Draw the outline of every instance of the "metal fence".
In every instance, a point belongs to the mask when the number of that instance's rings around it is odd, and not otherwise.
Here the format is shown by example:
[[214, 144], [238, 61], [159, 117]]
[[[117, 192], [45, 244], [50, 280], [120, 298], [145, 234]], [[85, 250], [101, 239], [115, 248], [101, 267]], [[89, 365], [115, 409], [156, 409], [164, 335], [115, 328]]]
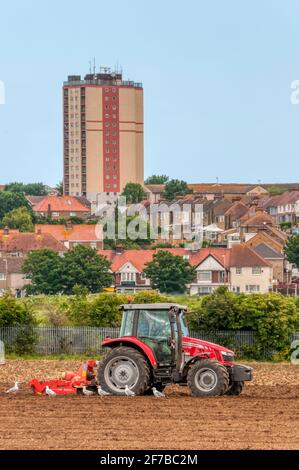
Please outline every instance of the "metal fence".
[[[38, 327], [0, 327], [0, 341], [3, 341], [6, 351], [25, 351], [29, 350], [39, 354], [49, 355], [54, 354], [93, 354], [102, 352], [101, 344], [106, 337], [119, 337], [119, 328], [78, 327], [67, 327], [42, 326]], [[242, 354], [250, 347], [254, 347], [257, 337], [256, 331], [215, 331], [211, 332], [203, 331], [191, 331], [190, 336], [207, 341], [214, 342], [234, 349], [238, 354]]]

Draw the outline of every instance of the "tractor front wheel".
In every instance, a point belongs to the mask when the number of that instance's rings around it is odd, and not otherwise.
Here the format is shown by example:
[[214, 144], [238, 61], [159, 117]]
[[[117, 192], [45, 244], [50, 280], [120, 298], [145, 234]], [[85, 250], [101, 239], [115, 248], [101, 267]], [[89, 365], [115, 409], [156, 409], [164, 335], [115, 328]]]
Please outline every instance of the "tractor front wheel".
[[149, 386], [150, 378], [150, 369], [147, 361], [141, 353], [133, 348], [127, 347], [118, 347], [111, 350], [99, 365], [98, 370], [98, 382], [102, 389], [114, 395], [124, 395], [126, 386], [137, 395], [143, 395]]
[[229, 387], [229, 374], [225, 366], [216, 360], [206, 359], [198, 361], [190, 367], [188, 374], [187, 382], [191, 390], [193, 396], [219, 396], [225, 394]]

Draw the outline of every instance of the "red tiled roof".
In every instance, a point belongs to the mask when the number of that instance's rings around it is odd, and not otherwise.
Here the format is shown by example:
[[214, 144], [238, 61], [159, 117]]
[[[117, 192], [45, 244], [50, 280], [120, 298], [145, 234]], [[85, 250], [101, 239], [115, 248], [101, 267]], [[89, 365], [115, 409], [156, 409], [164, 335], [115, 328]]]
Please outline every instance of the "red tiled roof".
[[232, 219], [233, 220], [238, 220], [246, 214], [247, 214], [249, 209], [248, 208], [243, 202], [237, 202], [232, 205], [225, 213], [226, 216], [230, 216]]
[[42, 212], [46, 213], [49, 209], [50, 205], [51, 211], [58, 212], [67, 212], [71, 211], [78, 212], [89, 212], [90, 208], [81, 203], [76, 197], [70, 196], [60, 196], [48, 195], [35, 205], [34, 204], [33, 210], [36, 212]]
[[36, 224], [36, 232], [47, 233], [51, 234], [56, 240], [61, 241], [89, 242], [98, 241], [103, 239], [102, 227], [101, 226], [85, 224], [71, 225], [66, 225]]
[[229, 263], [230, 249], [224, 248], [203, 248], [195, 252], [191, 252], [189, 261], [192, 266], [197, 266], [203, 262], [207, 257], [211, 256], [224, 267], [228, 267]]
[[258, 266], [265, 267], [271, 267], [271, 264], [264, 259], [255, 251], [244, 244], [236, 244], [232, 246], [231, 250], [230, 263], [229, 261], [230, 267], [254, 267]]
[[0, 251], [9, 252], [21, 252], [26, 253], [35, 250], [48, 248], [53, 250], [57, 252], [62, 252], [66, 250], [66, 248], [50, 234], [46, 233], [39, 235], [35, 233], [21, 233], [10, 231], [8, 235], [0, 234]]
[[171, 248], [167, 249], [147, 250], [125, 250], [121, 253], [117, 253], [113, 250], [98, 250], [98, 254], [105, 256], [111, 263], [111, 267], [113, 272], [118, 272], [125, 263], [130, 263], [140, 272], [142, 272], [146, 263], [152, 261], [153, 255], [159, 251], [168, 251], [174, 255], [183, 256], [187, 251], [183, 248]]
[[257, 226], [270, 225], [274, 226], [275, 222], [273, 218], [267, 213], [263, 211], [257, 211], [256, 214], [246, 220], [243, 220], [242, 225], [245, 226]]

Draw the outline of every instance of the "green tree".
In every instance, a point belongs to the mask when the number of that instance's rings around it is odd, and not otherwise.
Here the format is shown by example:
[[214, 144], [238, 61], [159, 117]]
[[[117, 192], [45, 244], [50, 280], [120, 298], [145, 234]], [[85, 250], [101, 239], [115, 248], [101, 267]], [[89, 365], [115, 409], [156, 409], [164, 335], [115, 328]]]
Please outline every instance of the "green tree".
[[30, 307], [26, 302], [21, 302], [17, 299], [12, 296], [12, 295], [8, 293], [0, 297], [0, 327], [15, 326], [34, 325], [35, 321], [33, 311]]
[[185, 181], [176, 179], [172, 179], [166, 183], [164, 194], [164, 196], [167, 200], [171, 200], [176, 198], [178, 196], [183, 196], [188, 194], [192, 194], [193, 190], [189, 188], [187, 183]]
[[192, 281], [194, 277], [194, 268], [190, 266], [190, 264], [180, 256], [175, 256], [167, 251], [158, 251], [153, 257], [152, 261], [146, 264], [144, 272], [151, 281], [153, 289], [158, 289], [164, 293], [181, 293], [185, 291], [186, 285]]
[[10, 212], [14, 209], [22, 207], [26, 207], [29, 211], [30, 210], [30, 206], [24, 195], [25, 194], [10, 192], [3, 191], [1, 192], [0, 193], [0, 220], [2, 220], [5, 215]]
[[154, 184], [164, 184], [168, 182], [169, 181], [169, 177], [166, 175], [152, 175], [145, 180], [145, 184], [147, 185]]
[[49, 294], [51, 295], [64, 292], [64, 286], [62, 285], [63, 259], [59, 254], [49, 249], [38, 250], [32, 251], [24, 262], [22, 269], [27, 278], [31, 280], [31, 283], [25, 288], [29, 294]]
[[64, 189], [63, 183], [62, 181], [58, 183], [55, 188], [58, 192], [58, 195], [61, 196], [63, 195]]
[[145, 192], [142, 186], [138, 183], [127, 183], [123, 191], [122, 196], [125, 196], [126, 198], [127, 203], [138, 203], [146, 199], [147, 197]]
[[284, 252], [289, 262], [293, 264], [298, 268], [299, 268], [299, 235], [294, 235], [290, 237], [286, 243], [284, 250]]
[[5, 186], [5, 191], [17, 193], [22, 193], [26, 195], [39, 196], [43, 196], [47, 195], [47, 193], [46, 186], [42, 183], [32, 183], [26, 184], [19, 182], [13, 182]]
[[[297, 330], [299, 323], [299, 311], [296, 302], [293, 298], [284, 296], [276, 293], [258, 294], [237, 294], [229, 292], [226, 287], [221, 287], [211, 294], [203, 298], [195, 318], [192, 318], [192, 326], [197, 329], [214, 330], [250, 330], [255, 331], [257, 335], [257, 339], [251, 351], [252, 357], [258, 358], [270, 355], [275, 351], [290, 350], [290, 334]], [[220, 344], [223, 339], [219, 339]], [[234, 345], [229, 346], [234, 349]]]
[[21, 232], [34, 232], [34, 228], [31, 211], [24, 207], [20, 207], [15, 209], [14, 209], [5, 215], [2, 220], [2, 225], [7, 226], [12, 229], [17, 229]]
[[121, 322], [122, 316], [120, 309], [120, 305], [125, 302], [124, 296], [116, 296], [115, 294], [107, 293], [102, 293], [92, 300], [90, 307], [89, 320], [90, 326], [105, 327], [116, 327], [120, 326]]
[[235, 294], [229, 291], [227, 287], [221, 286], [213, 292], [213, 294], [206, 296], [202, 299], [201, 308], [197, 319], [197, 323], [200, 328], [211, 330], [240, 329], [243, 325], [241, 315], [240, 303], [243, 299], [243, 295], [236, 296]]
[[112, 275], [110, 272], [110, 264], [106, 257], [97, 254], [96, 250], [83, 245], [79, 245], [67, 252], [63, 258], [63, 292], [67, 294], [71, 294], [75, 285], [87, 288], [89, 292], [94, 293], [101, 291], [102, 288], [110, 286], [112, 281]]

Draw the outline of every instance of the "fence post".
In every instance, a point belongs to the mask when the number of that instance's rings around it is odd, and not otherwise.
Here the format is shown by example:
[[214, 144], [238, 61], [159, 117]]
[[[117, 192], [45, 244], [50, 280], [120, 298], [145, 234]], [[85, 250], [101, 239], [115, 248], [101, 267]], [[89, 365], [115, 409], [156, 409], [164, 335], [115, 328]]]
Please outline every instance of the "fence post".
[[4, 365], [5, 363], [5, 347], [3, 341], [0, 341], [0, 365]]

